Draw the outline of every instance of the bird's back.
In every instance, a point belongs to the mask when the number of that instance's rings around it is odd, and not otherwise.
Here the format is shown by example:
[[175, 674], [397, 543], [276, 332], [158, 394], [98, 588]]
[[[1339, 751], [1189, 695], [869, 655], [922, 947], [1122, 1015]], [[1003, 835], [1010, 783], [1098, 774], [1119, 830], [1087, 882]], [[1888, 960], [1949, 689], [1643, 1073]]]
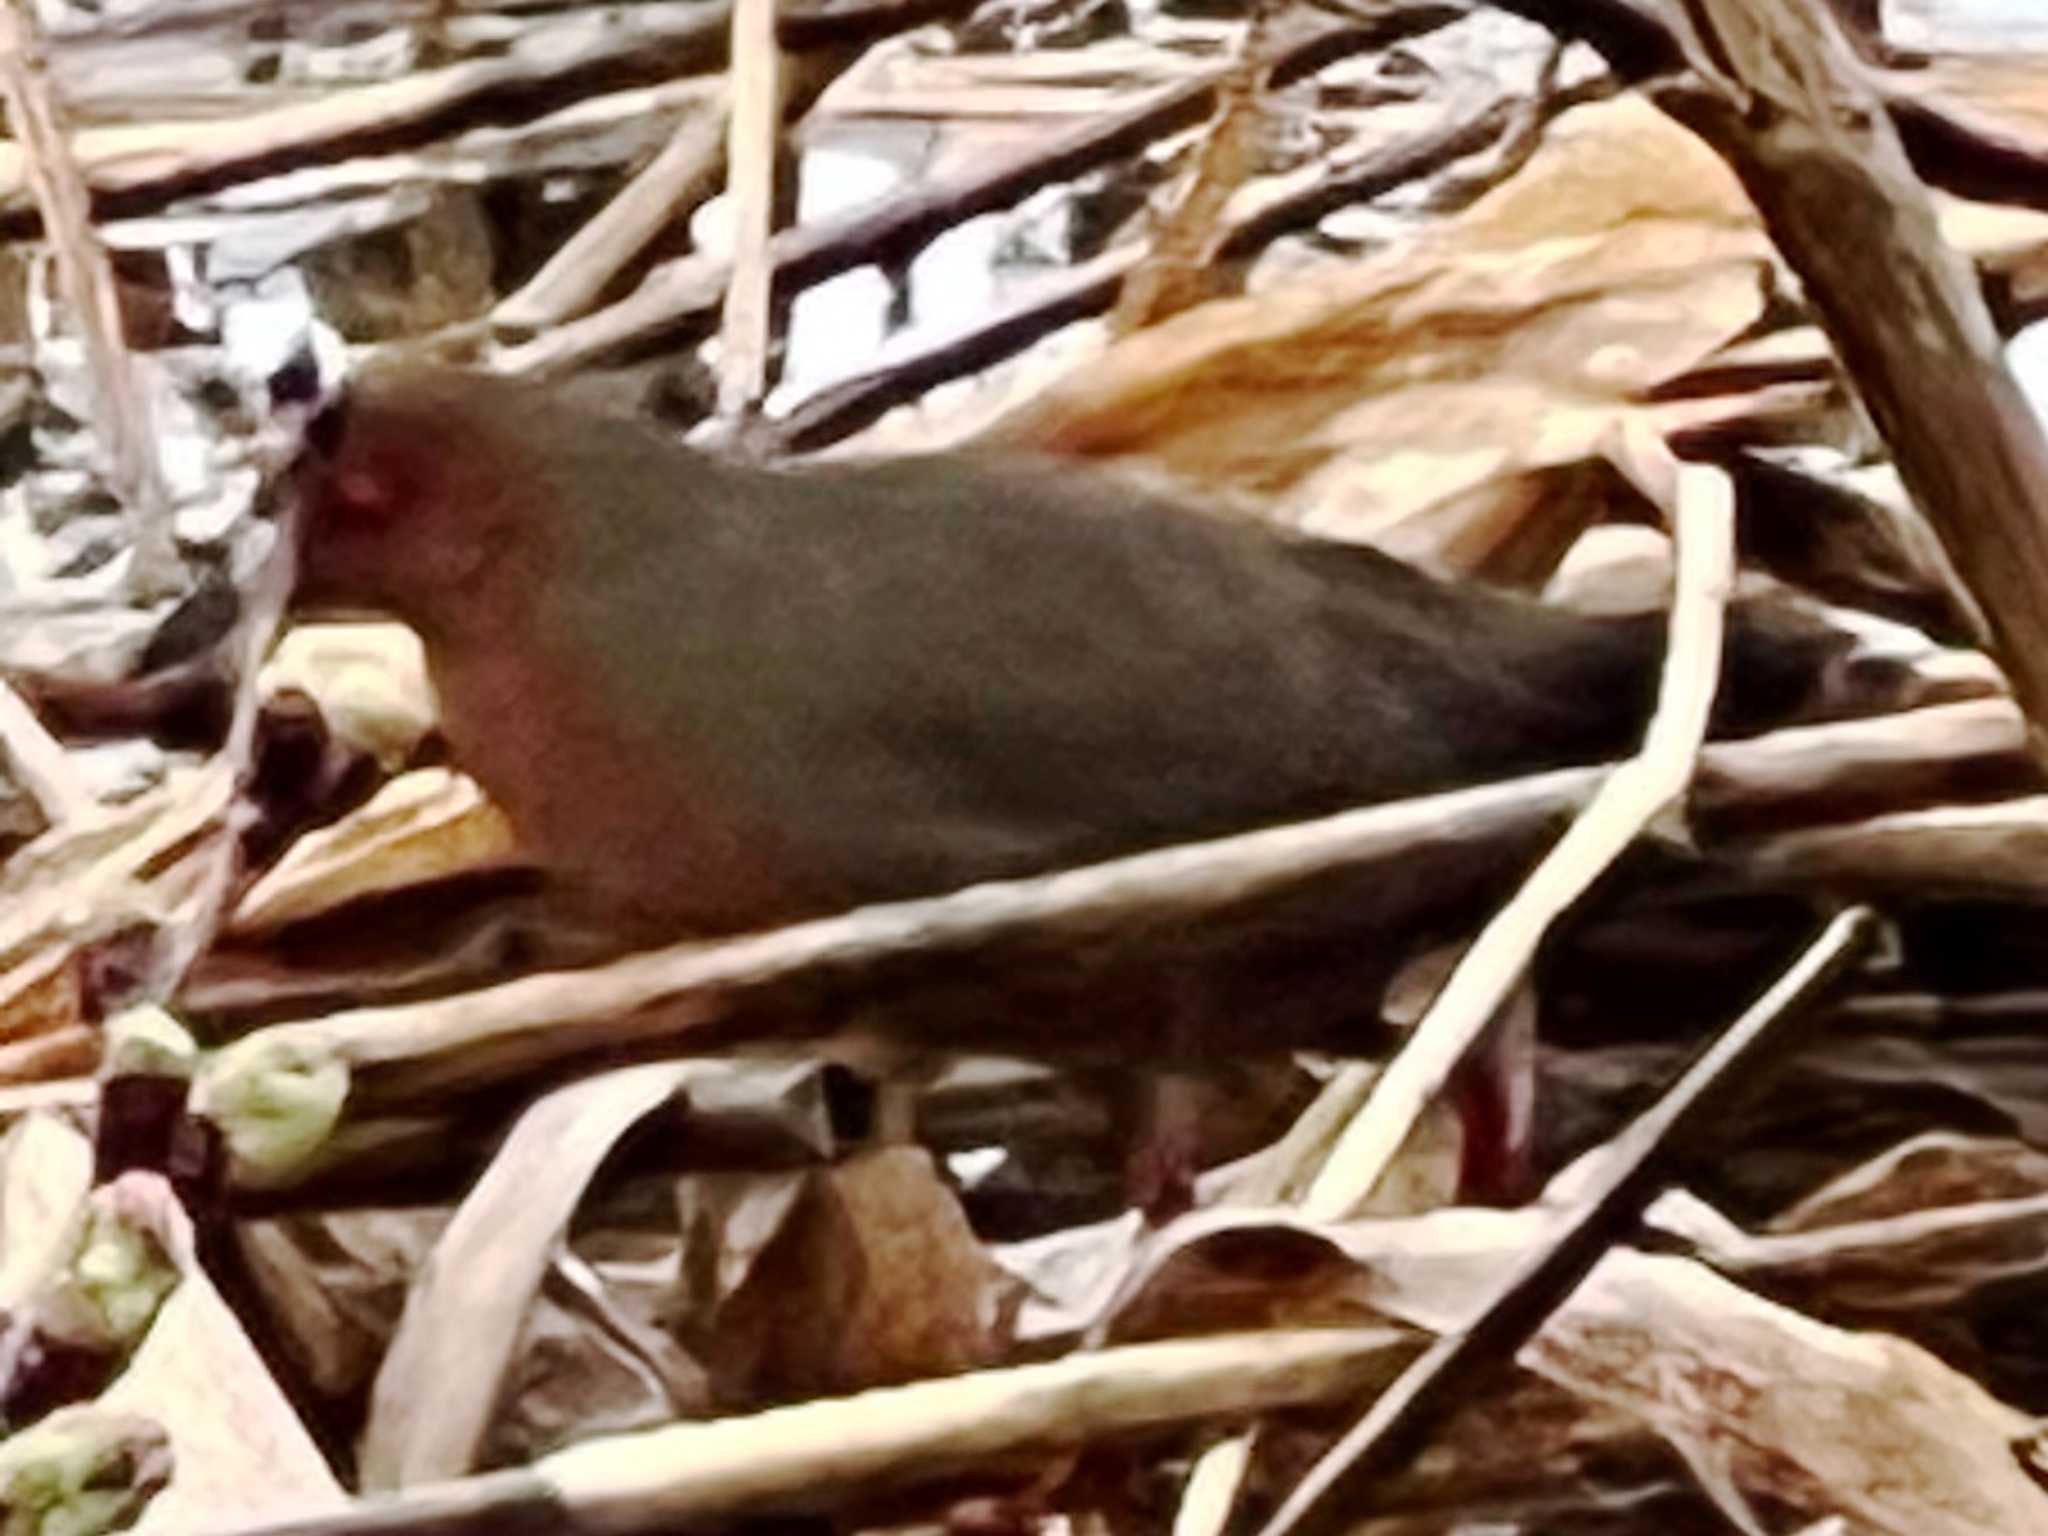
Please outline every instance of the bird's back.
[[[722, 929], [1033, 872], [1611, 752], [1638, 733], [1649, 695], [1652, 630], [1584, 620], [1476, 589], [1445, 586], [1370, 550], [1310, 541], [1050, 463], [945, 457], [782, 473], [717, 463], [629, 424], [593, 422], [577, 453], [542, 466], [564, 504], [583, 505], [605, 479], [662, 487], [659, 496], [604, 495], [603, 515], [575, 518], [519, 648], [528, 674], [471, 709], [466, 756], [547, 858], [684, 925]], [[545, 701], [522, 729], [505, 716], [509, 696]]]

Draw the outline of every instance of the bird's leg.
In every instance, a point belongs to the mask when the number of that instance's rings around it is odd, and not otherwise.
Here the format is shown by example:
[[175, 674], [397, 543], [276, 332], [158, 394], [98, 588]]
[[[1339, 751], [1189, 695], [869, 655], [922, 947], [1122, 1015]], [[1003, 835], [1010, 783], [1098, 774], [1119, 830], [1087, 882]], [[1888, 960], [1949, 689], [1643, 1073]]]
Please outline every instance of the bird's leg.
[[[1439, 1098], [1444, 1110], [1455, 1122], [1459, 1136], [1456, 1185], [1442, 1193], [1472, 1204], [1517, 1204], [1530, 1192], [1536, 1069], [1536, 1007], [1534, 989], [1526, 976], [1508, 995], [1452, 1073]], [[1381, 1007], [1389, 1022], [1403, 1031], [1421, 1025], [1467, 950], [1464, 944], [1448, 944], [1413, 955], [1389, 982]]]
[[[1203, 1078], [1194, 1072], [1171, 1064], [1164, 1067], [1135, 1068], [1136, 1132], [1126, 1162], [1125, 1185], [1131, 1202], [1153, 1226], [1161, 1226], [1192, 1208], [1203, 1148], [1202, 1129]], [[1191, 994], [1189, 983], [1176, 977], [1167, 982], [1161, 1004], [1166, 1011], [1164, 1056], [1168, 1063], [1194, 1061], [1200, 1001]]]
[[1446, 1094], [1458, 1118], [1462, 1136], [1458, 1186], [1460, 1199], [1470, 1203], [1504, 1205], [1518, 1203], [1530, 1193], [1534, 1174], [1532, 1158], [1537, 1056], [1536, 1013], [1533, 991], [1524, 978], [1451, 1077]]
[[946, 1056], [917, 1048], [891, 1027], [887, 1010], [862, 1008], [846, 1020], [823, 1047], [828, 1057], [870, 1090], [866, 1141], [875, 1146], [907, 1146], [917, 1141], [919, 1109], [924, 1094], [946, 1066]]
[[1131, 1202], [1152, 1226], [1161, 1226], [1192, 1208], [1201, 1148], [1200, 1079], [1191, 1073], [1170, 1068], [1156, 1071], [1142, 1071], [1139, 1087], [1139, 1131], [1126, 1164], [1126, 1184]]
[[899, 1072], [892, 1072], [875, 1082], [872, 1139], [876, 1145], [906, 1145], [916, 1142], [919, 1102], [924, 1085], [922, 1073], [914, 1078]]

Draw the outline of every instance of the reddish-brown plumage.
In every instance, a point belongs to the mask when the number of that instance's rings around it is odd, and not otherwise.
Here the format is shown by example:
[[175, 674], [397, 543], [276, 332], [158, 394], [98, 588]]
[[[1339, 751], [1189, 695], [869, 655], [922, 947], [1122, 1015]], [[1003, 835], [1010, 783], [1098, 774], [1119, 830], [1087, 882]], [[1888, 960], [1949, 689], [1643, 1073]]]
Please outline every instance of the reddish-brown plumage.
[[[543, 387], [414, 365], [368, 372], [314, 433], [298, 470], [304, 601], [380, 608], [411, 622], [425, 638], [454, 753], [500, 803], [540, 862], [635, 917], [681, 932], [723, 932], [1076, 863], [1626, 749], [1639, 733], [1652, 692], [1658, 624], [1585, 620], [1477, 589], [1444, 586], [1369, 550], [1318, 543], [1052, 463], [950, 457], [780, 473], [723, 463], [674, 443], [648, 425], [578, 412]], [[1825, 647], [1737, 629], [1735, 709], [1777, 714], [1803, 692]]]

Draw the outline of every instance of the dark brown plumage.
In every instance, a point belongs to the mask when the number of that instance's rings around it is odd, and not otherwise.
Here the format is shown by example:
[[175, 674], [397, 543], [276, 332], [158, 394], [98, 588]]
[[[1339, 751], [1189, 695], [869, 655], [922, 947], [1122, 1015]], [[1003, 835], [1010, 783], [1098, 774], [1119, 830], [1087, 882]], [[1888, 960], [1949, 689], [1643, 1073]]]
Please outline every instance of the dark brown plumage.
[[[742, 467], [692, 451], [639, 422], [584, 413], [544, 387], [413, 364], [366, 372], [313, 432], [295, 477], [303, 507], [302, 600], [388, 610], [423, 634], [455, 755], [502, 805], [539, 861], [609, 903], [677, 932], [723, 932], [1051, 868], [1624, 750], [1639, 736], [1653, 692], [1658, 622], [1589, 620], [1472, 587], [1446, 586], [1369, 549], [1312, 541], [1052, 462], [940, 457], [784, 472]], [[1784, 713], [1805, 691], [1833, 643], [1736, 626], [1728, 721]]]

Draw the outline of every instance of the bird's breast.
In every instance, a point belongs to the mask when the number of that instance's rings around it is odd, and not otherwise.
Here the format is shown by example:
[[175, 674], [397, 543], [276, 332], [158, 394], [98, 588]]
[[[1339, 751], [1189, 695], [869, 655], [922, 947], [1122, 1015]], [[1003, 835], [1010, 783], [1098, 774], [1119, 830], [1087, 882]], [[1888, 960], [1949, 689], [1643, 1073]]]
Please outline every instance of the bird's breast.
[[656, 741], [616, 714], [572, 660], [551, 654], [529, 638], [518, 646], [484, 647], [472, 655], [439, 658], [434, 670], [445, 730], [457, 763], [475, 777], [513, 825], [522, 852], [549, 873], [641, 927], [656, 927], [679, 937], [769, 928], [830, 902], [793, 879], [775, 828], [714, 782], [716, 774], [670, 741]]

